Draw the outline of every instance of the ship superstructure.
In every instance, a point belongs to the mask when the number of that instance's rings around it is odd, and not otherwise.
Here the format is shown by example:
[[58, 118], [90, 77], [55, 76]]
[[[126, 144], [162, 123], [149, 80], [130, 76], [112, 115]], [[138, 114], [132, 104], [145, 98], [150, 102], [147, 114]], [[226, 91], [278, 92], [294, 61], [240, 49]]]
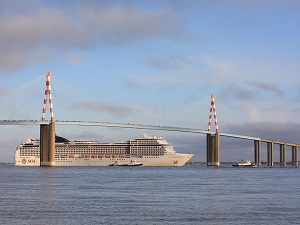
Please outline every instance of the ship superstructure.
[[[103, 143], [96, 141], [92, 141], [80, 140], [70, 141], [62, 137], [56, 136], [55, 145], [55, 166], [108, 166], [114, 163], [121, 164], [127, 164], [133, 161], [138, 163], [142, 163], [145, 166], [183, 166], [187, 161], [193, 157], [193, 154], [188, 154], [176, 153], [172, 146], [162, 137], [151, 137], [143, 133], [143, 136], [132, 140], [112, 143]], [[16, 148], [15, 157], [15, 166], [40, 166], [40, 140], [29, 139], [22, 143]]]

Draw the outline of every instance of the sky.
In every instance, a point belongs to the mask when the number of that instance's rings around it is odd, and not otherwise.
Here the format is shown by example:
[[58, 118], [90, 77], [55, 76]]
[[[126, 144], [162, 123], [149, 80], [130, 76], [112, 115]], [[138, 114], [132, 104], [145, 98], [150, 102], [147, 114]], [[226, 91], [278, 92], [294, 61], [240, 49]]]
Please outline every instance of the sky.
[[[300, 96], [300, 2], [296, 0], [247, 0], [243, 1], [227, 0], [167, 0], [137, 1], [55, 0], [50, 1], [34, 0], [0, 0], [0, 100], [1, 120], [10, 119], [22, 119], [25, 111], [31, 119], [40, 118], [43, 96], [45, 81], [43, 75], [49, 70], [53, 76], [52, 86], [55, 118], [62, 120], [83, 120], [125, 122], [147, 124], [207, 128], [211, 93], [215, 96], [220, 133], [226, 131], [291, 142], [300, 143], [299, 115], [300, 107], [298, 100]], [[72, 127], [57, 127], [57, 133], [70, 139], [95, 139], [105, 142], [121, 141], [138, 137], [144, 132], [154, 136], [164, 136], [177, 152], [195, 153], [194, 161], [206, 161], [206, 145], [205, 136], [170, 132], [104, 128]], [[28, 138], [39, 138], [39, 126], [2, 126], [0, 142], [0, 162], [13, 162], [15, 149], [17, 145]], [[221, 161], [253, 160], [253, 142], [229, 138], [221, 138]], [[2, 104], [7, 92], [15, 99]], [[263, 144], [262, 159], [266, 159], [266, 150]], [[275, 153], [275, 160], [279, 159], [279, 154]]]

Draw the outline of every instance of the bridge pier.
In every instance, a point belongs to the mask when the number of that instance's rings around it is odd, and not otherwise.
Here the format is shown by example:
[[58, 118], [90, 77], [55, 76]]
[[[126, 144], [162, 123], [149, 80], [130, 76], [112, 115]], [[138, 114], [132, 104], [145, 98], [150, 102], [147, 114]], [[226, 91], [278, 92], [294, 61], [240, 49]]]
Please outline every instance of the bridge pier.
[[41, 124], [40, 127], [40, 166], [55, 166], [55, 123], [53, 122], [49, 124]]
[[219, 133], [215, 133], [214, 135], [210, 134], [207, 134], [207, 166], [220, 166], [220, 148]]
[[295, 166], [298, 166], [298, 146], [295, 146]]
[[273, 166], [273, 142], [267, 142], [267, 165], [269, 166]]
[[261, 142], [257, 140], [255, 140], [254, 143], [254, 164], [258, 166], [262, 165], [261, 164], [261, 153], [260, 146]]
[[292, 165], [297, 166], [298, 166], [298, 147], [296, 146], [292, 146]]
[[280, 166], [284, 166], [285, 168], [286, 164], [286, 144], [280, 144]]

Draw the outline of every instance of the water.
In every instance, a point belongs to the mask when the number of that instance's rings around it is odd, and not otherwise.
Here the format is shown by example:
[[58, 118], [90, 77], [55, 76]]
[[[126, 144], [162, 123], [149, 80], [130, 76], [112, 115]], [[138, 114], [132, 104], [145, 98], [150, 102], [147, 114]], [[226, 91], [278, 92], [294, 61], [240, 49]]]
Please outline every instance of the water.
[[229, 166], [222, 166], [218, 168], [202, 166], [196, 166], [175, 168], [149, 167], [57, 167], [53, 168], [31, 167], [17, 167], [1, 164], [0, 169], [0, 224], [53, 224], [57, 225], [80, 224], [137, 224], [141, 225], [158, 224], [273, 224], [300, 224], [300, 167], [274, 168], [261, 167], [255, 168], [233, 168]]

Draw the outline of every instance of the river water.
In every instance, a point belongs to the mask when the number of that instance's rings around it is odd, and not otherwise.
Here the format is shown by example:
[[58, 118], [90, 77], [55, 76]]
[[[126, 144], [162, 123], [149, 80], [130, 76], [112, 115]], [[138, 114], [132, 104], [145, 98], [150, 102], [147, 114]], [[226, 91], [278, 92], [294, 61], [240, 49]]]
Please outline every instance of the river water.
[[300, 224], [300, 168], [291, 166], [286, 168], [275, 167], [239, 168], [234, 168], [229, 165], [222, 165], [218, 168], [198, 165], [179, 167], [65, 167], [44, 168], [40, 167], [16, 167], [12, 165], [0, 164], [0, 224], [40, 224], [62, 225], [77, 224], [137, 224], [141, 225], [158, 224], [286, 224]]

